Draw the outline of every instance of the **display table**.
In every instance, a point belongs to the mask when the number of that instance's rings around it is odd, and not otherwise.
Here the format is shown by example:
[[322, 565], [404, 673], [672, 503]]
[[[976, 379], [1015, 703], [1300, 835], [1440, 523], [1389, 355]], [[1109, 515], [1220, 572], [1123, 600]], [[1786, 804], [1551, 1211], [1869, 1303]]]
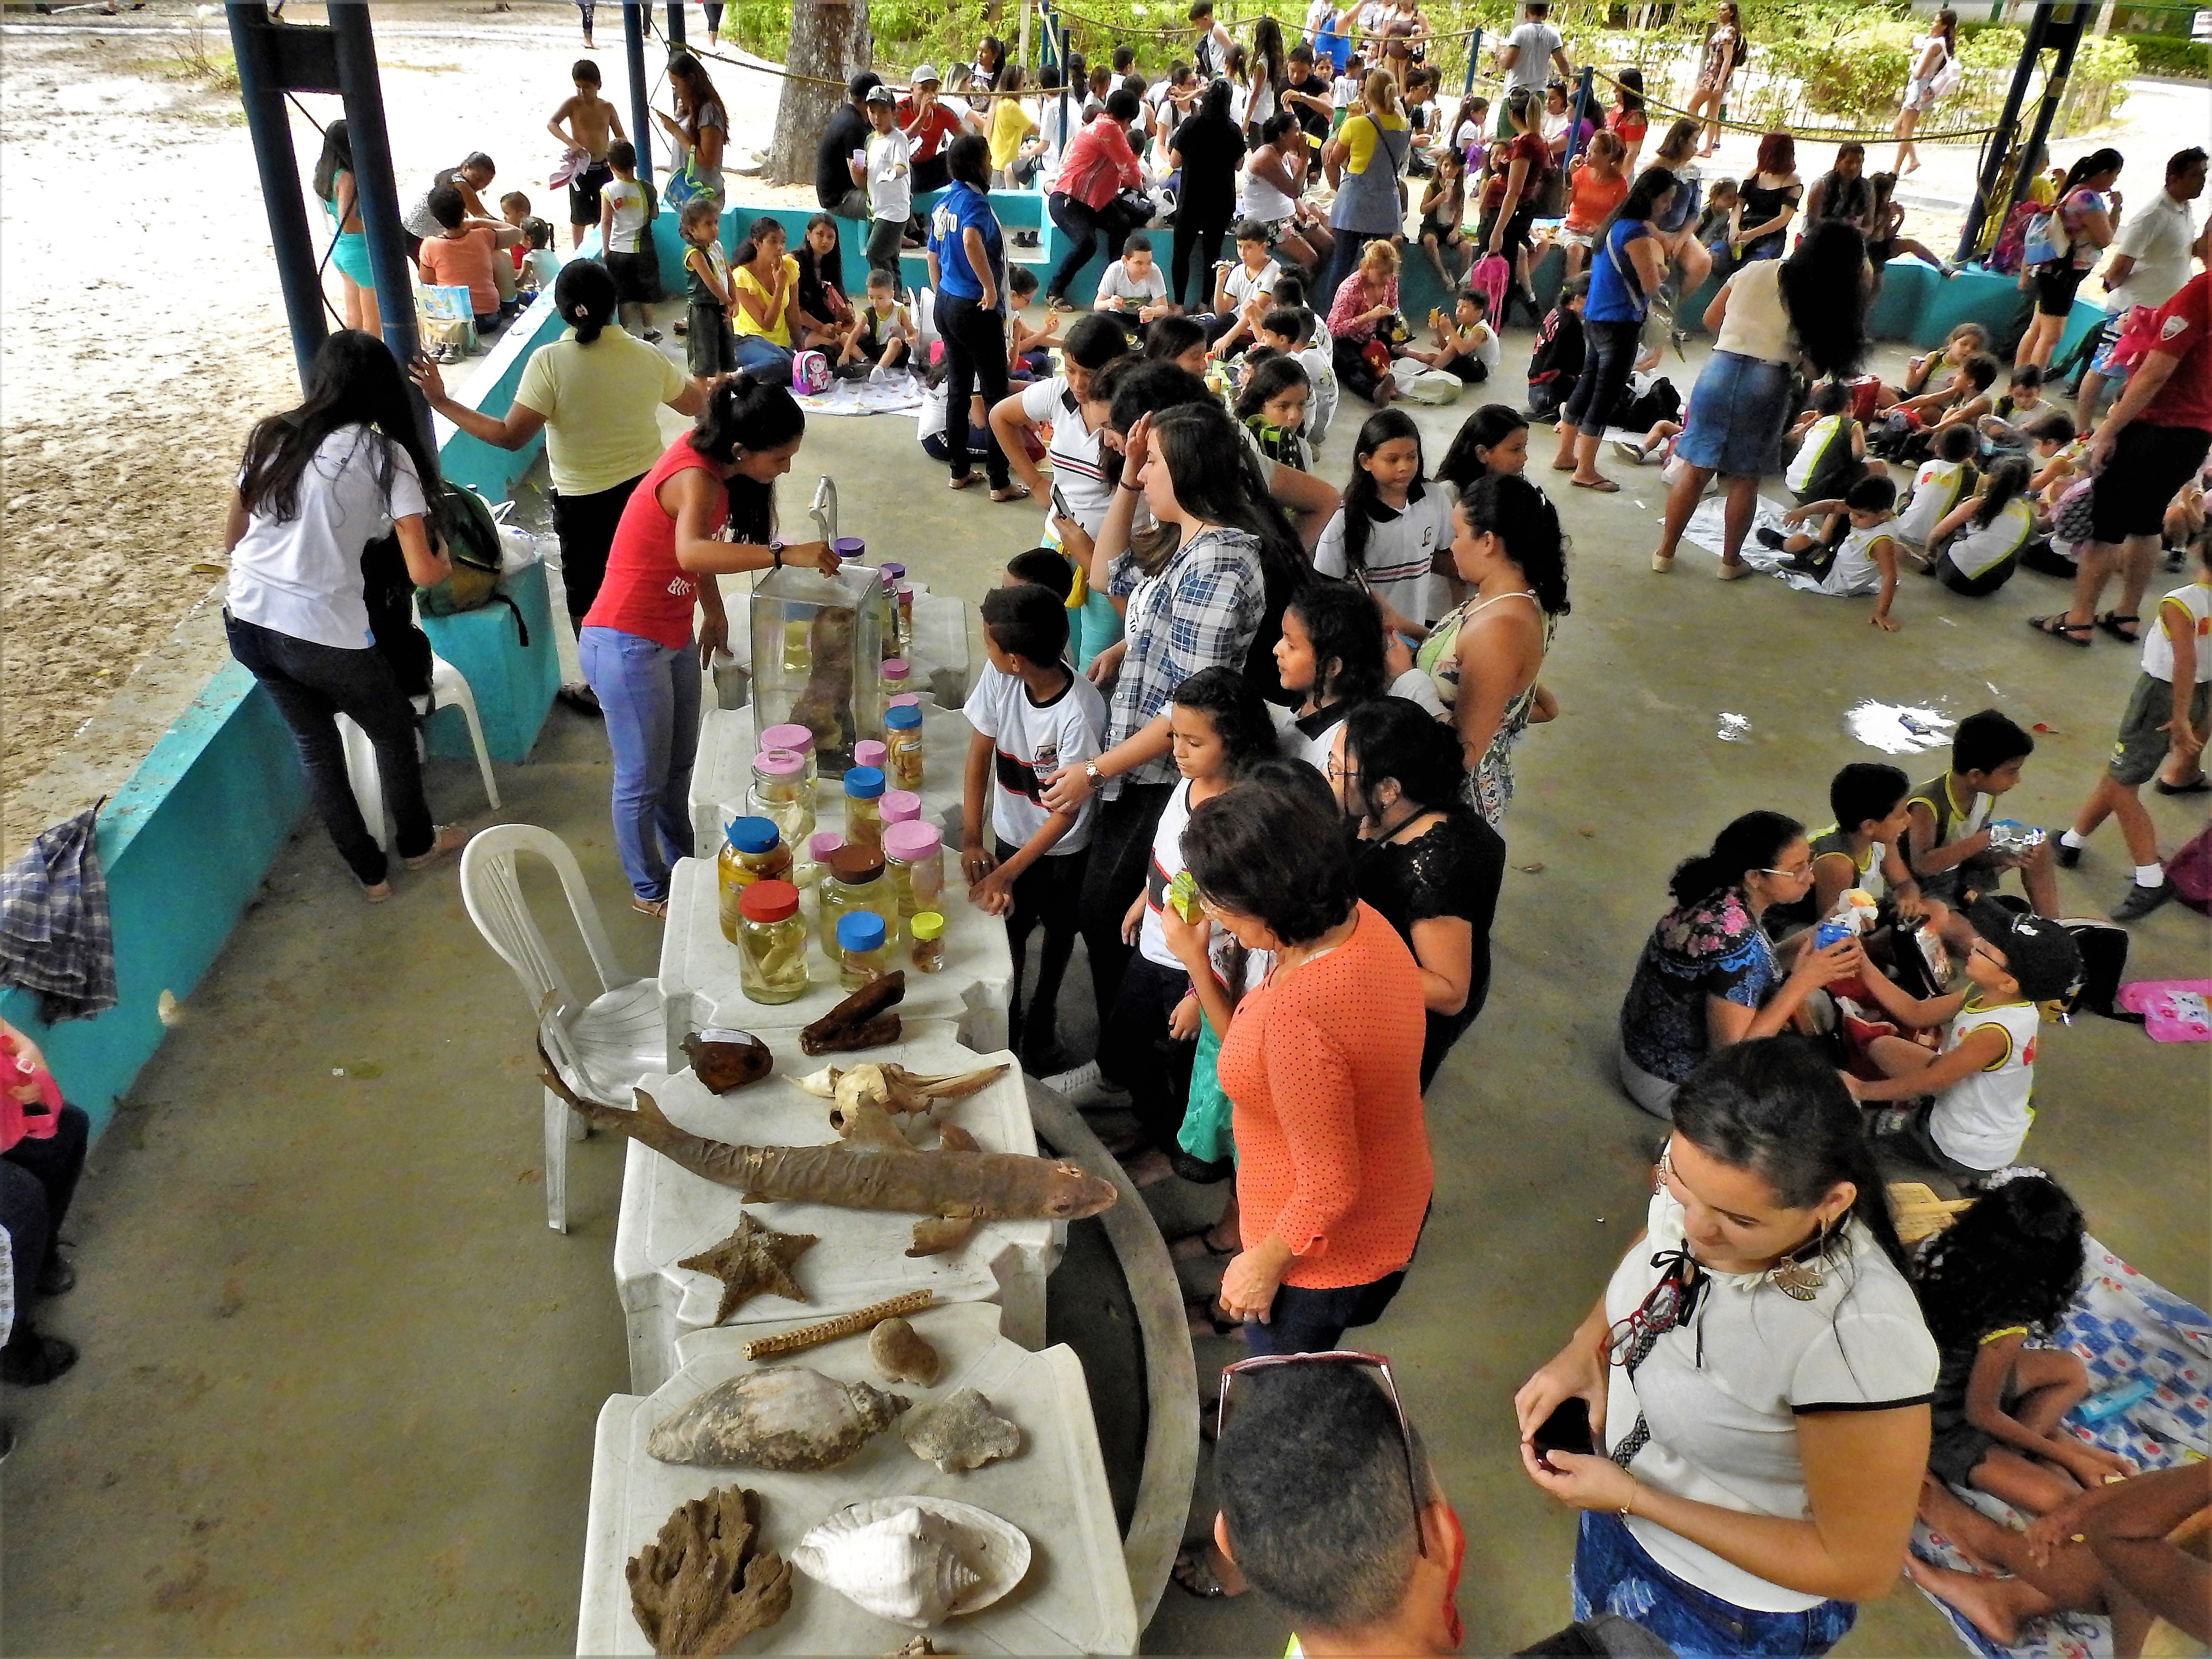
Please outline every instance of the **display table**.
[[[854, 1500], [910, 1494], [946, 1498], [976, 1505], [1021, 1528], [1034, 1546], [1028, 1575], [1006, 1597], [972, 1616], [951, 1620], [929, 1632], [940, 1650], [966, 1654], [1134, 1653], [1140, 1635], [1082, 1368], [1065, 1345], [1034, 1353], [999, 1334], [995, 1308], [969, 1303], [919, 1312], [911, 1322], [939, 1352], [944, 1370], [934, 1388], [891, 1387], [920, 1407], [963, 1386], [978, 1389], [1024, 1435], [1019, 1454], [973, 1471], [945, 1474], [908, 1449], [894, 1424], [840, 1468], [807, 1474], [662, 1464], [644, 1450], [650, 1430], [710, 1388], [754, 1367], [742, 1358], [743, 1341], [787, 1325], [701, 1332], [682, 1341], [678, 1373], [649, 1396], [615, 1395], [602, 1407], [596, 1431], [577, 1647], [580, 1655], [652, 1653], [632, 1612], [624, 1566], [680, 1504], [733, 1484], [760, 1494], [763, 1545], [786, 1557], [813, 1526]], [[872, 1614], [793, 1568], [790, 1607], [776, 1625], [746, 1638], [737, 1653], [880, 1656], [896, 1650], [915, 1633]], [[763, 1364], [806, 1366], [836, 1380], [886, 1386], [868, 1361], [865, 1334]]]
[[[710, 709], [703, 715], [689, 795], [696, 848], [708, 857], [719, 852], [728, 818], [744, 814], [751, 782], [751, 763], [757, 751], [756, 708], [750, 705], [737, 709]], [[959, 847], [964, 765], [974, 729], [960, 710], [941, 708], [923, 696], [923, 820], [941, 830], [948, 850], [956, 854]], [[817, 830], [843, 830], [842, 781], [823, 776], [817, 782]]]
[[[720, 1279], [676, 1263], [709, 1249], [738, 1228], [741, 1210], [776, 1231], [817, 1236], [790, 1271], [810, 1299], [802, 1305], [774, 1295], [757, 1295], [732, 1312], [731, 1328], [828, 1317], [916, 1289], [931, 1289], [939, 1303], [997, 1302], [1006, 1310], [998, 1328], [1023, 1347], [1043, 1346], [1046, 1281], [1060, 1256], [1065, 1228], [1046, 1219], [988, 1223], [960, 1249], [918, 1259], [905, 1255], [918, 1216], [787, 1202], [743, 1202], [738, 1191], [694, 1175], [634, 1139], [629, 1145], [614, 1249], [615, 1273], [627, 1323], [633, 1389], [648, 1394], [673, 1372], [679, 1340], [712, 1326], [723, 1289]], [[708, 1091], [690, 1071], [646, 1079], [641, 1085], [677, 1124], [715, 1139], [758, 1146], [806, 1146], [836, 1140], [829, 1116], [831, 1103], [799, 1089], [791, 1079], [829, 1066], [894, 1061], [918, 1073], [961, 1073], [1004, 1060], [1008, 1070], [976, 1096], [939, 1104], [932, 1117], [967, 1128], [987, 1152], [1037, 1154], [1020, 1066], [1010, 1053], [982, 1056], [954, 1042], [948, 1024], [908, 1021], [901, 1042], [891, 1048], [817, 1059], [802, 1055], [789, 1030], [766, 1036], [775, 1056], [771, 1077], [720, 1097]], [[918, 1146], [934, 1145], [927, 1130], [908, 1130]]]
[[[421, 623], [434, 652], [462, 673], [474, 698], [489, 755], [497, 762], [514, 765], [526, 761], [562, 683], [544, 563], [535, 561], [501, 577], [497, 591], [514, 602], [514, 610], [495, 599], [477, 609], [446, 617], [423, 617]], [[474, 757], [468, 733], [459, 708], [441, 709], [428, 722], [427, 742], [434, 756], [468, 760]], [[517, 614], [528, 634], [526, 646]]]

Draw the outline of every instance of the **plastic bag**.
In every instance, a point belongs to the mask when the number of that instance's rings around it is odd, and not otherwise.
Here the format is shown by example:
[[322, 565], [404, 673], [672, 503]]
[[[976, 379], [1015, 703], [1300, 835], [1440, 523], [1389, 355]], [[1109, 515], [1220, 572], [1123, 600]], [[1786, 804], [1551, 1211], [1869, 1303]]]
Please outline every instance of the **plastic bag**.
[[1178, 1146], [1200, 1164], [1214, 1164], [1233, 1155], [1232, 1106], [1216, 1074], [1220, 1044], [1209, 1023], [1201, 1017], [1197, 1047], [1182, 1123], [1177, 1133]]

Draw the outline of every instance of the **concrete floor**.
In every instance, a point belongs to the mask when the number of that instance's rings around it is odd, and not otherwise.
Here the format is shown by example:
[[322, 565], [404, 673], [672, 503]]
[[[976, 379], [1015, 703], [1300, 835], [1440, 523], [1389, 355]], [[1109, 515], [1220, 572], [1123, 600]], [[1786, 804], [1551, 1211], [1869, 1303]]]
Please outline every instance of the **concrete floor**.
[[[364, 907], [319, 830], [303, 830], [100, 1147], [72, 1224], [82, 1282], [44, 1322], [84, 1348], [77, 1371], [50, 1389], [9, 1395], [22, 1443], [7, 1468], [6, 1648], [17, 1653], [545, 1652], [572, 1650], [592, 1419], [627, 1376], [609, 1261], [622, 1151], [602, 1138], [573, 1149], [568, 1237], [545, 1231], [527, 1008], [465, 916], [453, 870], [400, 878], [390, 906]], [[1388, 1319], [1362, 1339], [1391, 1353], [1469, 1535], [1462, 1599], [1470, 1652], [1506, 1651], [1564, 1622], [1573, 1520], [1527, 1484], [1514, 1456], [1510, 1395], [1586, 1310], [1638, 1223], [1654, 1128], [1608, 1082], [1611, 1024], [1636, 951], [1662, 908], [1665, 873], [1738, 811], [1771, 805], [1822, 823], [1826, 779], [1846, 759], [1875, 757], [1845, 734], [1842, 711], [1861, 697], [1935, 704], [1958, 716], [1993, 702], [2050, 728], [2011, 807], [2023, 820], [2060, 824], [2094, 780], [2136, 662], [2107, 640], [2080, 653], [2030, 636], [2020, 618], [2058, 602], [2057, 586], [2028, 573], [1990, 600], [1961, 601], [1908, 575], [1895, 637], [1868, 629], [1864, 604], [1798, 596], [1770, 580], [1717, 585], [1710, 556], [1688, 550], [1670, 579], [1647, 572], [1658, 478], [1614, 466], [1629, 484], [1616, 498], [1559, 491], [1575, 545], [1573, 602], [1545, 676], [1564, 712], [1522, 747], [1491, 1005], [1430, 1096], [1438, 1198], [1419, 1266]], [[2030, 1155], [2071, 1187], [2104, 1241], [2182, 1295], [2209, 1296], [2205, 1055], [2094, 1018], [2046, 1038]], [[796, 522], [817, 471], [839, 476], [848, 526], [942, 590], [976, 598], [1035, 532], [1036, 511], [950, 496], [902, 419], [817, 420], [784, 507]], [[546, 823], [575, 847], [623, 958], [651, 972], [656, 930], [627, 909], [605, 818], [609, 770], [599, 730], [558, 708], [531, 764], [501, 771], [507, 817]], [[1255, 1601], [1200, 1605], [1171, 1588], [1146, 1638], [1150, 1652], [1279, 1653], [1284, 1630]], [[1955, 1639], [1904, 1587], [1865, 1612], [1844, 1653], [1949, 1654]], [[2131, 978], [2203, 974], [2207, 924], [2176, 906], [2137, 927]], [[2101, 913], [2128, 878], [2111, 829], [2063, 883], [2071, 908]], [[474, 827], [490, 822], [470, 767], [435, 763], [433, 803]], [[2169, 848], [2202, 820], [2191, 803], [2153, 803]], [[1434, 458], [1464, 410], [1421, 413]], [[1332, 476], [1347, 466], [1354, 406], [1321, 465]], [[1723, 711], [1749, 717], [1741, 741], [1718, 738]], [[1204, 1194], [1170, 1188], [1162, 1202], [1194, 1214]], [[1201, 1341], [1202, 1374], [1237, 1351]]]

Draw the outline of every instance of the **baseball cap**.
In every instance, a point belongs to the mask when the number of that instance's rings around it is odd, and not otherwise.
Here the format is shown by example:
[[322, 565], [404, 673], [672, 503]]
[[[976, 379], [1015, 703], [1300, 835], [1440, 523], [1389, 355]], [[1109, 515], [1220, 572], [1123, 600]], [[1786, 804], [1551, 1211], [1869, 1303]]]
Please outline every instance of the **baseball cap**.
[[2064, 997], [2076, 985], [2083, 970], [2079, 948], [2069, 931], [2057, 921], [2015, 910], [1986, 899], [1972, 907], [1967, 917], [1979, 936], [2005, 956], [2006, 971], [2016, 981], [2024, 997], [2037, 1003]]
[[912, 82], [917, 85], [940, 82], [940, 76], [934, 64], [925, 63], [916, 66], [911, 77]]
[[872, 104], [879, 103], [889, 106], [896, 106], [896, 96], [888, 87], [878, 84], [868, 90], [865, 96], [864, 102]]

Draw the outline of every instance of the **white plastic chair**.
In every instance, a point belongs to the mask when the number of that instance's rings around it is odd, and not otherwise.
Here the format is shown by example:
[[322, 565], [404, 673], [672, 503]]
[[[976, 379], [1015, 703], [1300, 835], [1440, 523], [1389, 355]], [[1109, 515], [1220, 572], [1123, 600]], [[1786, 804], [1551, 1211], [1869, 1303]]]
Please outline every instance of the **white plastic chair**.
[[[349, 782], [371, 834], [380, 848], [390, 849], [390, 830], [374, 747], [364, 730], [343, 714], [337, 718]], [[421, 697], [413, 700], [425, 716], [442, 708], [458, 707], [463, 714], [491, 808], [496, 811], [501, 805], [472, 690], [457, 667], [434, 653], [431, 659], [431, 688], [426, 708]]]
[[[641, 1076], [664, 1069], [666, 1042], [663, 1000], [657, 978], [629, 978], [620, 970], [577, 861], [561, 838], [539, 826], [511, 823], [494, 826], [476, 835], [461, 853], [459, 884], [468, 913], [488, 943], [520, 980], [533, 1018], [559, 1071], [580, 1094], [612, 1104], [628, 1105], [629, 1090]], [[516, 865], [519, 854], [538, 854], [555, 867], [602, 988], [597, 996], [581, 999], [562, 974], [523, 896]], [[584, 1138], [586, 1124], [549, 1088], [544, 1091], [545, 1180], [549, 1227], [566, 1232], [567, 1141]]]

